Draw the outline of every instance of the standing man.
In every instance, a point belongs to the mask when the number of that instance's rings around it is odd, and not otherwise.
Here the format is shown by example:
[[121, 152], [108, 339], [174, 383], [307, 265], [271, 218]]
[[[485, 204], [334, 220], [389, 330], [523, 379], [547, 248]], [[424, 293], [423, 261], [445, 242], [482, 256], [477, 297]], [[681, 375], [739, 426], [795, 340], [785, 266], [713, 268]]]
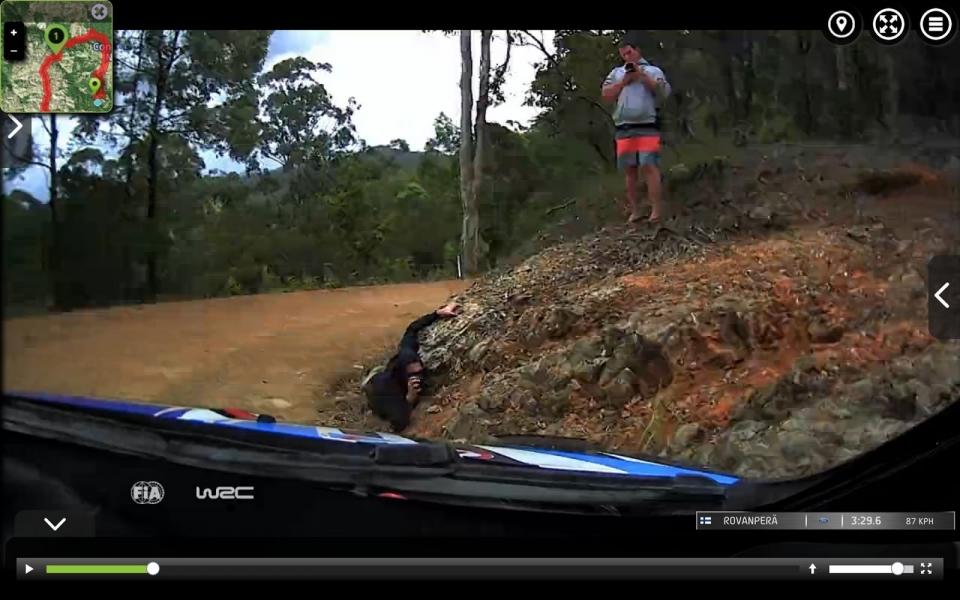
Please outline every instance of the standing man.
[[602, 86], [602, 98], [609, 102], [616, 100], [617, 106], [613, 115], [616, 131], [616, 147], [618, 167], [626, 172], [626, 194], [630, 212], [628, 223], [634, 223], [642, 218], [638, 211], [637, 198], [638, 171], [643, 173], [651, 206], [650, 222], [657, 223], [662, 215], [662, 195], [659, 162], [661, 140], [656, 106], [669, 96], [671, 89], [661, 69], [651, 64], [642, 57], [636, 42], [633, 38], [625, 38], [620, 44], [619, 53], [625, 64], [614, 68], [607, 77]]

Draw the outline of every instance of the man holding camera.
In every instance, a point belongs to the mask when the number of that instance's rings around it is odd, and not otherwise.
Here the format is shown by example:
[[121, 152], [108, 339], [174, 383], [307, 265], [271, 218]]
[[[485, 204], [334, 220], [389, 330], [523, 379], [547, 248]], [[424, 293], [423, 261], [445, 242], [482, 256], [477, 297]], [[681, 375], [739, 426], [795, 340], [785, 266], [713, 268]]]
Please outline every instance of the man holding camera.
[[628, 222], [635, 223], [642, 218], [638, 211], [637, 198], [637, 183], [639, 172], [643, 173], [651, 206], [650, 222], [657, 223], [662, 215], [662, 195], [659, 162], [661, 139], [656, 107], [669, 96], [671, 89], [662, 70], [642, 58], [637, 44], [633, 38], [626, 38], [620, 44], [619, 53], [625, 64], [614, 68], [607, 77], [602, 86], [602, 96], [604, 100], [618, 102], [613, 115], [616, 131], [616, 146], [618, 167], [625, 170], [627, 203], [630, 211]]
[[397, 353], [392, 357], [383, 370], [369, 377], [362, 385], [370, 407], [376, 415], [390, 422], [395, 432], [400, 432], [408, 426], [412, 412], [425, 388], [426, 371], [419, 354], [419, 332], [439, 319], [453, 318], [461, 312], [458, 304], [451, 303], [417, 319], [409, 325], [399, 345]]

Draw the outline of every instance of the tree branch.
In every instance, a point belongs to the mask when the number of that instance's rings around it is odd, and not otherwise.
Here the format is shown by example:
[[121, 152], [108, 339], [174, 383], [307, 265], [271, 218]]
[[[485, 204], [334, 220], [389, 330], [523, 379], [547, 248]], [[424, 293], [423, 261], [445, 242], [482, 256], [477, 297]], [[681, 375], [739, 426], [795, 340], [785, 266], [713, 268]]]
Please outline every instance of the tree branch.
[[610, 116], [606, 108], [595, 100], [574, 91], [571, 81], [572, 78], [567, 73], [560, 65], [553, 54], [548, 51], [544, 43], [527, 30], [521, 30], [521, 32], [533, 40], [534, 44], [543, 54], [551, 65], [564, 78], [564, 87], [567, 92], [573, 94], [574, 98], [586, 102], [601, 111], [606, 115], [608, 121], [610, 121]]
[[547, 50], [543, 41], [539, 39], [527, 30], [521, 30], [521, 32], [533, 40], [534, 44], [544, 55], [551, 64], [555, 67], [559, 67], [555, 56]]
[[144, 74], [148, 73], [148, 70], [145, 70], [138, 66], [133, 65], [118, 56], [115, 57], [116, 62], [128, 68], [132, 71], [136, 73]]
[[544, 216], [548, 216], [557, 211], [561, 210], [570, 206], [576, 203], [578, 199], [574, 198], [574, 199], [568, 201], [562, 204], [552, 207], [545, 211]]
[[160, 118], [158, 122], [163, 123], [185, 116], [190, 113], [188, 111], [184, 111], [174, 114], [169, 114], [165, 116]]
[[187, 53], [187, 50], [185, 46], [177, 46], [175, 54], [173, 55], [169, 65], [170, 70], [177, 61]]
[[184, 49], [179, 45], [180, 43], [182, 30], [174, 30], [173, 35], [172, 44], [169, 48], [170, 58], [166, 66], [166, 72], [169, 74], [172, 68], [173, 64], [182, 54], [181, 50]]
[[279, 165], [282, 168], [286, 166], [286, 162], [281, 160], [275, 156], [269, 153], [265, 152], [261, 149], [261, 155], [265, 158], [273, 161]]
[[43, 163], [33, 160], [28, 160], [24, 157], [19, 156], [11, 152], [10, 156], [20, 163], [27, 165], [38, 166], [44, 168], [45, 172], [49, 172], [49, 164]]
[[513, 37], [510, 30], [505, 30], [506, 34], [506, 55], [502, 64], [495, 69], [493, 79], [490, 87], [495, 96], [503, 98], [502, 87], [505, 82], [505, 76], [508, 69], [511, 56], [511, 48], [513, 44]]
[[585, 96], [581, 94], [575, 94], [575, 99], [583, 101], [588, 103], [595, 107], [599, 110], [603, 112], [609, 120], [610, 116], [606, 108], [595, 100], [591, 98]]

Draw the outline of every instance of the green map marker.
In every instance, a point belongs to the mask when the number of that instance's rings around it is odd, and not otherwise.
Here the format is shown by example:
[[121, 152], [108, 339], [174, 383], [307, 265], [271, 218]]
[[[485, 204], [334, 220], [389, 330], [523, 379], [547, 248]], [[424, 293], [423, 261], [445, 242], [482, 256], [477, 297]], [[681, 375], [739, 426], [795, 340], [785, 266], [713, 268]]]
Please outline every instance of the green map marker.
[[99, 90], [101, 86], [101, 80], [95, 77], [91, 77], [88, 81], [88, 84], [92, 94], [96, 94]]
[[45, 30], [44, 38], [48, 46], [54, 54], [59, 53], [62, 49], [67, 40], [68, 32], [67, 28], [63, 24], [51, 23]]

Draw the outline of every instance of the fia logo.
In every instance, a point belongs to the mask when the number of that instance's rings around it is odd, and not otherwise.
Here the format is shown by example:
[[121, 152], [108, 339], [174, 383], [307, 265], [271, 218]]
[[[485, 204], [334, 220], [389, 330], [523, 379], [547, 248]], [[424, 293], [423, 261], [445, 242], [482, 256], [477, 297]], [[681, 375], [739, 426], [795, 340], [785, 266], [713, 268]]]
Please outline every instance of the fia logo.
[[130, 494], [133, 501], [138, 504], [159, 504], [163, 499], [165, 494], [163, 486], [159, 482], [153, 481], [138, 481], [131, 486]]

